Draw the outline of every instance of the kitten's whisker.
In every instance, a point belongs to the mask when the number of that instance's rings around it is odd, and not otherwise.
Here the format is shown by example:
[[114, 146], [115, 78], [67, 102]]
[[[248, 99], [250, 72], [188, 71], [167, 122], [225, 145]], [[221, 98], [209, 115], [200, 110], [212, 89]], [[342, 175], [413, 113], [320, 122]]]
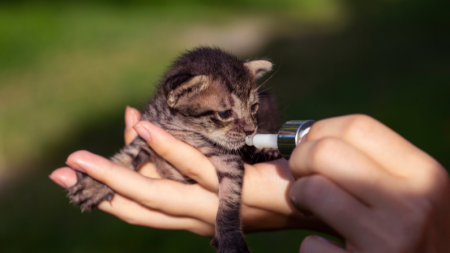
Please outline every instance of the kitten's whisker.
[[271, 75], [259, 86], [262, 86], [263, 85], [268, 81], [279, 71], [281, 67], [280, 65], [280, 68], [279, 68]]
[[258, 92], [261, 93], [273, 88], [275, 86], [272, 86], [267, 88], [264, 90]]
[[267, 122], [268, 121], [264, 121], [262, 122], [258, 122], [258, 126], [262, 124]]
[[257, 91], [258, 91], [260, 87], [262, 87], [264, 83], [260, 85], [254, 90]]

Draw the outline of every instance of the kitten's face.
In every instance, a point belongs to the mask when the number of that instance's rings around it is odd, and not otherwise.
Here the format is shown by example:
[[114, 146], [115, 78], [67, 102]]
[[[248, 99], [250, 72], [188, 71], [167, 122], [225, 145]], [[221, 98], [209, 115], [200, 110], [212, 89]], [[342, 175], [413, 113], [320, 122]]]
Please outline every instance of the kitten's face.
[[204, 48], [189, 53], [178, 60], [169, 72], [164, 82], [164, 90], [166, 94], [167, 103], [171, 109], [177, 112], [178, 120], [184, 128], [194, 132], [200, 134], [210, 141], [230, 150], [235, 150], [245, 146], [245, 136], [253, 136], [257, 130], [258, 93], [255, 80], [271, 70], [273, 64], [267, 60], [242, 61], [220, 50]]
[[239, 96], [234, 92], [228, 91], [225, 85], [218, 83], [209, 86], [197, 96], [190, 99], [188, 108], [185, 108], [186, 115], [190, 125], [194, 126], [195, 130], [210, 140], [230, 150], [235, 150], [245, 146], [245, 137], [249, 135], [252, 136], [257, 132], [257, 121], [256, 114], [258, 110], [258, 94], [254, 84], [246, 84], [249, 88], [249, 93]]

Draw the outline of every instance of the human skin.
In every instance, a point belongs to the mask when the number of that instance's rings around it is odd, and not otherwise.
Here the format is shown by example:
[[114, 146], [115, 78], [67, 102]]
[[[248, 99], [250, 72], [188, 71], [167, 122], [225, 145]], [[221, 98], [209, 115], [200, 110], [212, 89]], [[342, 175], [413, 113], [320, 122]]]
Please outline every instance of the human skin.
[[[92, 177], [110, 186], [116, 193], [112, 201], [99, 203], [98, 208], [127, 222], [133, 224], [163, 229], [187, 230], [205, 236], [214, 236], [214, 227], [219, 200], [218, 195], [218, 180], [214, 167], [204, 155], [194, 148], [178, 140], [163, 130], [148, 122], [140, 121], [140, 113], [135, 109], [127, 107], [125, 114], [125, 142], [130, 143], [139, 133], [157, 153], [176, 167], [182, 172], [198, 182], [198, 184], [188, 185], [162, 178], [157, 172], [155, 166], [150, 162], [146, 164], [137, 172], [115, 164], [104, 158], [86, 151], [77, 151], [69, 156], [66, 163], [69, 167], [58, 168], [49, 176], [54, 182], [65, 188], [72, 186], [77, 182], [75, 170], [87, 173]], [[280, 160], [252, 165], [246, 163], [241, 205], [241, 214], [243, 222], [243, 228], [245, 232], [296, 228], [314, 230], [329, 233], [334, 233], [331, 229], [316, 217], [306, 217], [299, 213], [290, 203], [287, 196], [288, 188], [295, 181], [289, 170], [287, 160]]]
[[[294, 151], [289, 162], [282, 160], [245, 166], [245, 171], [241, 210], [245, 232], [294, 228], [314, 230], [342, 236], [346, 245], [345, 249], [320, 237], [312, 236], [305, 239], [301, 245], [300, 252], [446, 252], [450, 247], [450, 219], [447, 215], [450, 211], [450, 182], [447, 172], [437, 161], [379, 122], [365, 115], [352, 115], [321, 120], [314, 124], [309, 133]], [[116, 194], [111, 202], [102, 202], [98, 208], [132, 224], [164, 229], [184, 229], [201, 235], [212, 236], [214, 232], [214, 224], [218, 201], [218, 185], [215, 171], [208, 159], [195, 149], [179, 141], [149, 122], [139, 122], [140, 114], [136, 109], [127, 108], [125, 138], [126, 144], [136, 137], [136, 132], [147, 141], [154, 150], [184, 173], [197, 181], [197, 185], [186, 185], [161, 178], [151, 163], [146, 164], [138, 173], [117, 165], [104, 158], [85, 151], [77, 151], [69, 156], [66, 167], [55, 170], [49, 177], [65, 189], [77, 183], [74, 169], [84, 172], [113, 188]], [[305, 214], [314, 214], [305, 216], [298, 212], [296, 208]]]
[[384, 125], [370, 117], [362, 115], [353, 115], [322, 120], [313, 125], [308, 135], [294, 151], [288, 164], [297, 181], [292, 185], [289, 195], [291, 200], [298, 209], [311, 212], [328, 224], [345, 239], [346, 249], [315, 236], [305, 238], [300, 249], [300, 253], [325, 252], [336, 253], [353, 252], [448, 252], [450, 248], [450, 183], [447, 171], [433, 158]]

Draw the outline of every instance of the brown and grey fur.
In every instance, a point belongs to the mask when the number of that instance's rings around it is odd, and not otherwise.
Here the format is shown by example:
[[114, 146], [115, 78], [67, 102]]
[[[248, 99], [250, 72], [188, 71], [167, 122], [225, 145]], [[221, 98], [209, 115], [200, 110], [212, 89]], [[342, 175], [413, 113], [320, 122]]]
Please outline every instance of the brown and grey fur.
[[[214, 164], [219, 180], [219, 206], [216, 222], [216, 234], [211, 244], [218, 248], [218, 252], [249, 252], [241, 230], [241, 224], [239, 212], [244, 170], [244, 162], [252, 163], [279, 158], [279, 153], [272, 151], [259, 150], [245, 145], [245, 136], [260, 133], [277, 133], [277, 117], [273, 99], [267, 93], [259, 94], [255, 80], [272, 69], [272, 63], [266, 60], [242, 61], [231, 55], [215, 48], [198, 48], [181, 56], [172, 66], [163, 78], [156, 94], [146, 106], [141, 120], [147, 120], [164, 129], [177, 138], [197, 148]], [[155, 163], [159, 173], [166, 178], [189, 184], [196, 182], [181, 173], [152, 150], [142, 138], [138, 137], [134, 141], [112, 157], [111, 161], [135, 170], [150, 159]], [[103, 200], [111, 200], [114, 194], [112, 189], [82, 173], [78, 173], [78, 183], [69, 189], [69, 195], [72, 202], [85, 210], [90, 210]]]

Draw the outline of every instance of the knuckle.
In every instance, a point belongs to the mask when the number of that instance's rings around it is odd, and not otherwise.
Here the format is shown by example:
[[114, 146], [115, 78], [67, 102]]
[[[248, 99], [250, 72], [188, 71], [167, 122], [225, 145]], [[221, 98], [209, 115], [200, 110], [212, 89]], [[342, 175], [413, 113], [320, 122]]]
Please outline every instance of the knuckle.
[[342, 136], [351, 138], [360, 137], [366, 136], [372, 132], [373, 132], [374, 126], [378, 121], [371, 117], [367, 115], [360, 114], [356, 114], [354, 115], [350, 115], [347, 120], [342, 130]]
[[431, 165], [427, 171], [429, 184], [433, 186], [432, 190], [430, 191], [433, 193], [439, 193], [445, 191], [448, 187], [450, 185], [448, 172], [437, 162], [435, 160]]
[[155, 150], [158, 154], [159, 155], [162, 157], [166, 157], [170, 156], [171, 152], [170, 146], [165, 144], [161, 144], [163, 145], [159, 145]]
[[448, 190], [450, 186], [450, 179], [447, 172], [438, 162], [431, 158], [430, 161], [423, 165], [423, 168], [413, 175], [413, 180], [411, 180], [411, 184], [413, 184], [413, 188], [419, 190], [421, 197], [427, 199], [437, 201], [442, 201], [443, 197], [443, 193], [445, 194]]
[[309, 157], [309, 164], [314, 167], [320, 167], [323, 162], [327, 159], [329, 159], [330, 155], [339, 151], [340, 141], [337, 139], [332, 137], [328, 137], [320, 140], [312, 147], [310, 156]]
[[429, 216], [421, 212], [416, 209], [416, 210], [409, 212], [403, 213], [401, 216], [397, 217], [395, 228], [391, 231], [390, 236], [395, 235], [396, 239], [395, 241], [389, 240], [387, 239], [388, 244], [389, 252], [409, 252], [411, 246], [411, 242], [418, 239], [422, 237], [423, 231], [426, 231], [426, 227], [428, 223]]
[[142, 193], [142, 195], [138, 196], [139, 202], [143, 205], [150, 208], [154, 209], [158, 209], [160, 207], [156, 204], [159, 202], [155, 199], [157, 195], [153, 194], [159, 192], [164, 192], [160, 190], [162, 189], [157, 189], [157, 184], [154, 183], [152, 179], [149, 178], [145, 179], [149, 182], [146, 184], [146, 188], [145, 193]]
[[411, 241], [418, 240], [423, 237], [423, 233], [427, 230], [427, 226], [432, 224], [435, 214], [433, 203], [427, 199], [419, 196], [413, 196], [415, 197], [410, 197], [404, 200], [401, 215], [398, 215], [395, 222], [392, 230], [386, 236], [390, 237], [395, 236], [396, 240], [393, 241], [386, 238], [387, 246], [389, 252], [407, 252], [411, 250]]
[[308, 137], [308, 139], [316, 139], [321, 136], [323, 136], [324, 128], [324, 123], [321, 121], [317, 121], [319, 122], [314, 123], [311, 127], [307, 135]]

